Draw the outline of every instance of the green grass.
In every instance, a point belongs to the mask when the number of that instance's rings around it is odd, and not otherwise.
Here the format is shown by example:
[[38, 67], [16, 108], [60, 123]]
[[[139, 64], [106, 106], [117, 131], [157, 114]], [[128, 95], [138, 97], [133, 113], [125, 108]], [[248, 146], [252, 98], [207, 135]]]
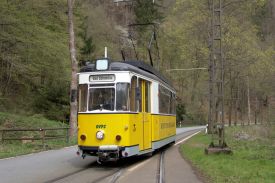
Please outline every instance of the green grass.
[[226, 128], [226, 142], [233, 151], [233, 155], [226, 155], [222, 154], [216, 155], [213, 154], [209, 155], [204, 155], [204, 149], [209, 145], [211, 136], [200, 133], [200, 134], [194, 137], [180, 147], [184, 157], [190, 160], [193, 164], [210, 182], [221, 183], [225, 182], [232, 183], [275, 183], [275, 126], [246, 126], [244, 127], [234, 127]]
[[[7, 141], [2, 142], [2, 134], [0, 134], [0, 158], [4, 158], [21, 155], [31, 153], [38, 152], [46, 150], [55, 149], [76, 144], [76, 138], [71, 139], [68, 144], [65, 137], [60, 139], [48, 140], [45, 141], [45, 147], [43, 147], [41, 140], [36, 140], [23, 143], [23, 142], [19, 140]], [[42, 128], [49, 128], [68, 127], [68, 125], [57, 121], [49, 120], [41, 116], [35, 115], [37, 116], [27, 116], [29, 117], [24, 116], [5, 113], [0, 113], [0, 129], [10, 129], [21, 128], [26, 129], [33, 128], [37, 129]], [[30, 138], [37, 137], [41, 137], [39, 132], [9, 132], [4, 136], [10, 138], [32, 137]], [[46, 131], [47, 135], [60, 135], [65, 136], [67, 131], [62, 130], [60, 131]]]

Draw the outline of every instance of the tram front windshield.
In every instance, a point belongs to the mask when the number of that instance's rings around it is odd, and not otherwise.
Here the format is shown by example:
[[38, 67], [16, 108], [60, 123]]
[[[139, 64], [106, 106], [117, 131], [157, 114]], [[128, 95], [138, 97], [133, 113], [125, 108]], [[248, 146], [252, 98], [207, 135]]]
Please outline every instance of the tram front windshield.
[[114, 110], [115, 98], [115, 89], [113, 88], [90, 88], [89, 93], [89, 111], [96, 110], [108, 110], [112, 111]]

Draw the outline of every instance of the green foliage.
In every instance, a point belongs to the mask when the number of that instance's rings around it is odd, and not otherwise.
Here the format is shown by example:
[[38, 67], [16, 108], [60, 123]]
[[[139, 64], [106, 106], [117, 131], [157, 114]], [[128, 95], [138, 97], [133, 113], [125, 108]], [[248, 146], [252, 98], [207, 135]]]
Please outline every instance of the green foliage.
[[178, 104], [176, 110], [177, 122], [180, 121], [184, 120], [183, 119], [183, 115], [187, 114], [186, 113], [185, 106], [182, 104]]
[[60, 127], [64, 126], [67, 127], [67, 125], [63, 123], [54, 121], [53, 120], [49, 120], [41, 115], [24, 116], [22, 115], [13, 114], [0, 112], [0, 129], [19, 128], [49, 128]]
[[[39, 113], [49, 118], [63, 121], [68, 114], [70, 73], [71, 69], [68, 44], [67, 15], [67, 0], [61, 0], [54, 1], [50, 0], [16, 0], [8, 1], [0, 0], [1, 11], [0, 14], [0, 110], [18, 113]], [[110, 19], [108, 11], [102, 1], [86, 1], [76, 1], [74, 5], [74, 25], [76, 38], [77, 58], [81, 62], [85, 60], [91, 60], [99, 57], [103, 57], [104, 51], [104, 47], [108, 46], [108, 56], [115, 60], [121, 59], [118, 41], [119, 30], [117, 32], [115, 22]]]
[[[233, 151], [233, 155], [226, 155], [222, 154], [218, 155], [204, 155], [204, 148], [208, 147], [211, 137], [210, 135], [200, 134], [194, 137], [185, 144], [181, 146], [181, 150], [185, 157], [192, 161], [193, 165], [198, 168], [201, 172], [213, 182], [230, 182], [234, 183], [251, 182], [259, 183], [264, 182], [274, 182], [275, 174], [273, 170], [275, 167], [274, 161], [275, 157], [274, 140], [275, 133], [274, 132], [274, 126], [270, 126], [266, 127], [262, 126], [251, 126], [247, 127], [236, 127], [226, 128], [226, 139], [228, 145]], [[263, 134], [270, 134], [268, 136]]]
[[[36, 99], [41, 95], [41, 90], [45, 90], [43, 94], [45, 99], [51, 98], [55, 98], [56, 105], [61, 105], [57, 102], [64, 99], [59, 99], [57, 95], [52, 92], [51, 85], [58, 85], [62, 89], [62, 95], [68, 95], [68, 93], [63, 91], [68, 91], [68, 85], [70, 69], [67, 34], [67, 29], [66, 0], [53, 1], [47, 0], [30, 1], [17, 0], [15, 1], [0, 1], [1, 10], [0, 14], [1, 23], [6, 24], [0, 27], [0, 48], [1, 52], [0, 57], [0, 63], [5, 67], [1, 67], [0, 82], [1, 82], [0, 93], [1, 98], [0, 103], [1, 110], [12, 111], [19, 111], [37, 112], [50, 115], [51, 111], [50, 107], [41, 109], [34, 109], [37, 103]], [[41, 104], [49, 102], [47, 100], [41, 101], [40, 99]], [[61, 111], [57, 116], [62, 116], [63, 111]], [[54, 94], [53, 97], [49, 95]]]
[[151, 41], [151, 54], [153, 62], [158, 61], [158, 56], [156, 45], [156, 41], [152, 38], [156, 36], [158, 42], [158, 34], [157, 29], [159, 25], [164, 19], [164, 14], [162, 10], [161, 4], [163, 4], [163, 1], [161, 0], [157, 2], [153, 3], [152, 1], [144, 0], [137, 0], [134, 4], [133, 12], [135, 16], [135, 24], [141, 24], [136, 26], [131, 27], [131, 30], [134, 30], [133, 36], [137, 43], [136, 47], [137, 47], [139, 58], [140, 60], [149, 61], [150, 58], [148, 52], [148, 46]]
[[69, 108], [68, 90], [66, 90], [62, 84], [63, 83], [51, 83], [47, 85], [46, 84], [47, 88], [42, 86], [37, 92], [38, 93], [35, 97], [34, 104], [34, 112], [37, 113], [41, 113], [46, 115], [44, 116], [49, 119], [62, 121], [66, 121], [65, 120], [68, 114]]
[[81, 19], [84, 19], [80, 22], [82, 22], [82, 24], [79, 29], [80, 32], [78, 34], [82, 42], [81, 46], [79, 50], [80, 50], [79, 59], [79, 64], [80, 66], [85, 64], [86, 61], [89, 61], [95, 59], [94, 57], [94, 53], [96, 49], [94, 40], [93, 40], [92, 36], [87, 34], [87, 26], [88, 28], [87, 22], [88, 24], [87, 19], [88, 18], [87, 16]]
[[[108, 57], [114, 60], [121, 60], [120, 50], [119, 33], [116, 22], [112, 20], [112, 16], [109, 9], [103, 5], [108, 2], [98, 1], [93, 1], [86, 0], [79, 2], [79, 10], [78, 10], [81, 14], [75, 21], [82, 25], [76, 31], [80, 36], [82, 40], [78, 41], [77, 47], [81, 50], [78, 52], [80, 60], [90, 60], [104, 57], [104, 47], [108, 47]], [[115, 4], [111, 2], [112, 6]]]
[[[274, 45], [270, 44], [271, 40], [263, 42], [259, 32], [261, 32], [262, 36], [267, 37], [261, 29], [264, 23], [266, 24], [267, 17], [270, 4], [267, 0], [245, 1], [246, 2], [227, 0], [223, 2], [222, 33], [222, 44], [223, 56], [225, 63], [225, 105], [225, 110], [227, 110], [230, 99], [235, 97], [237, 89], [242, 93], [238, 106], [243, 114], [247, 112], [247, 76], [249, 77], [250, 83], [250, 92], [251, 98], [267, 96], [274, 96], [274, 85], [270, 84], [274, 81], [274, 74], [275, 70], [274, 63]], [[166, 72], [167, 69], [208, 68], [210, 49], [210, 27], [211, 14], [209, 1], [198, 1], [188, 0], [182, 1], [178, 0], [172, 10], [165, 19], [164, 23], [160, 26], [160, 32], [162, 35], [160, 42], [161, 52], [161, 70], [169, 75], [174, 81], [177, 90], [177, 94], [185, 106], [187, 114], [198, 120], [207, 121], [208, 105], [208, 80], [209, 76], [207, 70], [177, 71]], [[275, 39], [273, 37], [273, 44]], [[230, 87], [232, 87], [233, 94]]]
[[94, 46], [92, 37], [87, 37], [89, 38], [85, 38], [84, 41], [84, 47], [81, 48], [80, 51], [81, 49], [81, 54], [86, 55], [91, 55], [95, 49], [95, 44]]
[[140, 24], [144, 24], [149, 23], [159, 22], [164, 18], [162, 13], [160, 11], [158, 6], [151, 1], [145, 0], [137, 0], [134, 6], [134, 11], [136, 18], [136, 23]]
[[263, 33], [260, 29], [262, 25], [264, 22], [264, 20], [268, 18], [268, 9], [267, 11], [268, 5], [268, 1], [266, 0], [260, 0], [256, 2], [258, 4], [255, 7], [255, 13], [251, 16], [253, 17], [251, 17], [254, 23], [259, 27], [259, 31], [258, 36], [262, 36], [263, 34]]
[[[163, 36], [161, 37], [160, 44], [162, 48], [162, 59], [161, 65], [163, 69], [186, 69], [203, 67], [207, 67], [209, 55], [208, 44], [207, 40], [209, 39], [208, 34], [208, 8], [206, 2], [190, 1], [178, 1], [170, 15], [165, 19], [166, 21], [162, 24], [160, 32]], [[200, 122], [206, 121], [205, 101], [207, 97], [206, 93], [208, 88], [206, 80], [208, 76], [207, 70], [181, 71], [176, 71], [166, 72], [163, 70], [167, 75], [168, 73], [173, 80], [176, 87], [178, 96], [183, 102], [186, 108], [187, 113], [192, 116], [191, 120], [203, 120]]]

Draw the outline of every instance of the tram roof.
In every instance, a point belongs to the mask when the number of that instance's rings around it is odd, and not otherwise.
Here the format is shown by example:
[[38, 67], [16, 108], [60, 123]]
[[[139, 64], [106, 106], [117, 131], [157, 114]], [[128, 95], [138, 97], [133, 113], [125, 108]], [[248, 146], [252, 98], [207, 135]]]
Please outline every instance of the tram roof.
[[[122, 62], [110, 62], [109, 69], [106, 71], [131, 71], [145, 76], [155, 80], [161, 81], [173, 88], [172, 85], [172, 83], [159, 72], [151, 66], [141, 61], [126, 61]], [[81, 68], [80, 70], [81, 74], [83, 72], [103, 72], [101, 71], [97, 71], [94, 63], [89, 63], [89, 64]]]

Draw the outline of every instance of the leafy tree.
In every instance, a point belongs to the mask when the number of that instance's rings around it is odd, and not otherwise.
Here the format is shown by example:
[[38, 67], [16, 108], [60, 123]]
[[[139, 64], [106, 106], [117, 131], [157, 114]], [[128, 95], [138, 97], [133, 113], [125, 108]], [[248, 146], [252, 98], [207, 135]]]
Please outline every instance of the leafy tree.
[[185, 106], [182, 104], [178, 104], [176, 109], [177, 121], [177, 122], [182, 121], [184, 120], [183, 114], [184, 116], [186, 113]]
[[[87, 61], [95, 59], [93, 55], [95, 51], [95, 44], [91, 35], [89, 37], [87, 34], [87, 26], [85, 26], [86, 21], [82, 23], [85, 25], [82, 25], [82, 32], [79, 33], [80, 38], [82, 39], [83, 45], [80, 49], [80, 54], [79, 65], [84, 65], [85, 63], [85, 61]], [[83, 19], [86, 20], [86, 19], [87, 18]]]
[[[266, 18], [266, 13], [267, 1], [238, 1], [228, 0], [223, 2], [222, 34], [224, 35], [222, 40], [225, 63], [225, 91], [226, 111], [230, 108], [238, 113], [239, 116], [243, 121], [247, 115], [248, 105], [247, 89], [248, 85], [247, 81], [247, 77], [251, 78], [249, 86], [253, 97], [254, 93], [261, 93], [261, 95], [266, 95], [267, 91], [271, 91], [271, 87], [264, 89], [264, 83], [270, 83], [274, 74], [274, 62], [272, 58], [274, 48], [271, 44], [263, 42], [259, 32], [261, 29], [260, 22]], [[177, 1], [172, 11], [161, 26], [161, 33], [163, 33], [161, 42], [162, 64], [163, 72], [168, 69], [183, 68], [196, 68], [201, 67], [208, 68], [210, 31], [210, 12], [209, 1], [198, 1], [187, 0], [183, 1]], [[168, 72], [175, 82], [176, 87], [178, 91], [178, 95], [184, 102], [188, 114], [192, 114], [193, 117], [207, 121], [208, 105], [207, 101], [208, 99], [208, 73], [201, 70], [195, 70], [193, 71], [176, 71]], [[269, 92], [269, 96], [274, 94], [274, 92]], [[237, 104], [236, 102], [237, 94], [239, 98]], [[230, 111], [226, 116], [231, 115]], [[262, 16], [258, 16], [259, 12]], [[257, 98], [265, 98], [259, 96]], [[254, 86], [261, 85], [257, 87]]]
[[136, 18], [136, 20], [135, 20], [137, 24], [145, 24], [149, 23], [160, 22], [162, 21], [164, 17], [163, 18], [163, 13], [161, 13], [158, 5], [153, 3], [152, 1], [144, 0], [137, 0], [134, 5], [134, 11]]

